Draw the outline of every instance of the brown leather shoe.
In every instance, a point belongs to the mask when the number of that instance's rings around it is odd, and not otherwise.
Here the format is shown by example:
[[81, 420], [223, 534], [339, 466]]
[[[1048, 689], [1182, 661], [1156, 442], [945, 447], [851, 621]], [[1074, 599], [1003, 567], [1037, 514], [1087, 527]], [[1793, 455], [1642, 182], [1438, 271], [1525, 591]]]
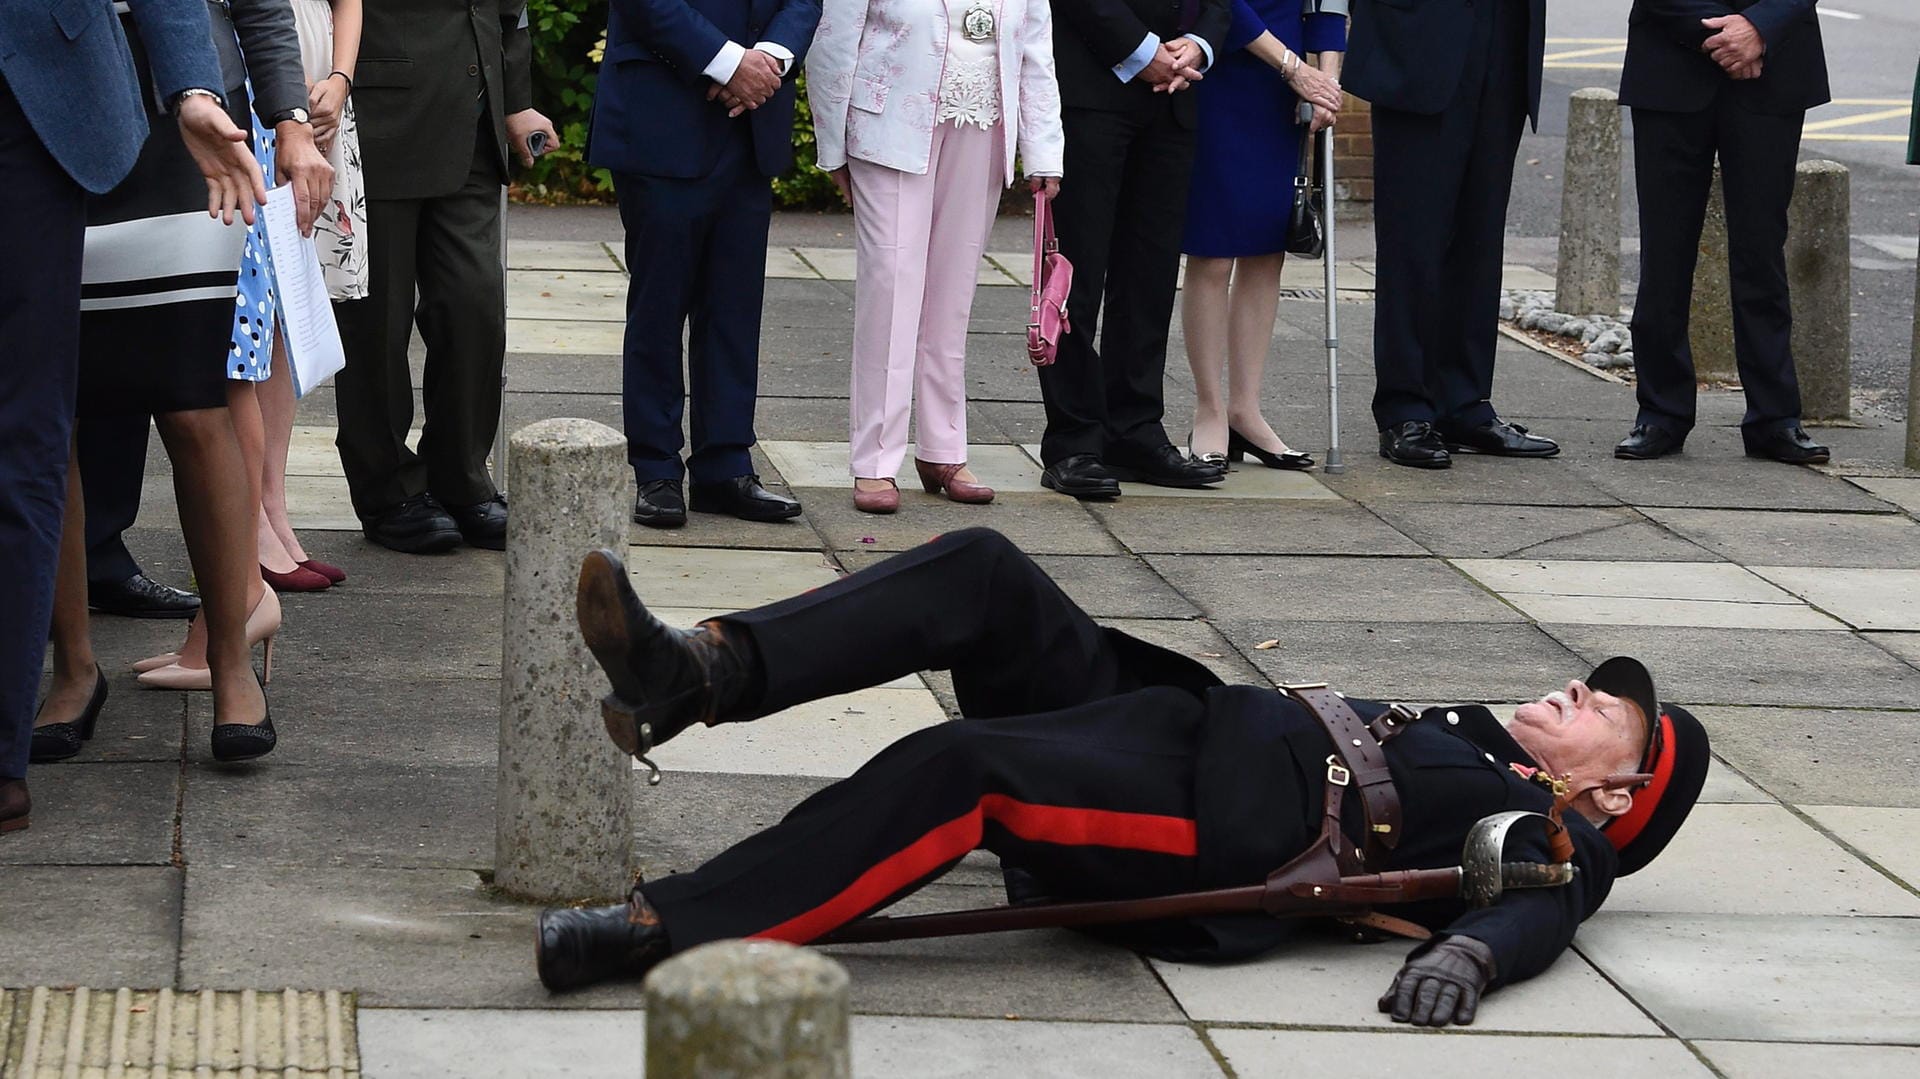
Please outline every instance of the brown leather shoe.
[[915, 466], [923, 487], [928, 493], [939, 494], [944, 490], [947, 498], [955, 503], [974, 504], [988, 504], [995, 498], [995, 491], [985, 485], [956, 478], [958, 473], [966, 469], [966, 463], [948, 464], [928, 462], [915, 457]]
[[0, 834], [27, 829], [30, 825], [31, 798], [24, 779], [0, 780]]
[[897, 483], [891, 479], [886, 479], [888, 486], [882, 489], [862, 489], [856, 485], [853, 498], [855, 509], [861, 512], [879, 515], [888, 515], [898, 511], [900, 499]]

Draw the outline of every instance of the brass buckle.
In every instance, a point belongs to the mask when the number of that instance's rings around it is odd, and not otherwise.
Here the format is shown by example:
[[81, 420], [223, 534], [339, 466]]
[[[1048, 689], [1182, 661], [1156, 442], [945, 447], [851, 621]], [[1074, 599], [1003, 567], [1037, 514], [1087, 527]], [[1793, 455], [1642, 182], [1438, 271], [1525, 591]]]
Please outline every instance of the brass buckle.
[[1395, 702], [1389, 708], [1390, 722], [1401, 724], [1417, 720], [1421, 713], [1407, 704]]
[[1338, 786], [1344, 787], [1349, 785], [1351, 780], [1351, 772], [1343, 765], [1339, 761], [1336, 755], [1330, 753], [1326, 759], [1327, 767], [1326, 779], [1328, 783]]
[[1311, 682], [1281, 683], [1280, 689], [1287, 691], [1299, 691], [1328, 688], [1329, 683], [1322, 681], [1315, 681]]

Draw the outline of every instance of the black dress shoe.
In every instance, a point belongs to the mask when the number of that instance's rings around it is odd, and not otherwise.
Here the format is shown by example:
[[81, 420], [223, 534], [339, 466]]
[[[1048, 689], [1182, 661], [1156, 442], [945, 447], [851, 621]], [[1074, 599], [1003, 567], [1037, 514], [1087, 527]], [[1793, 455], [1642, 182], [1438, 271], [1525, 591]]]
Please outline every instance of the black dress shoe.
[[1041, 482], [1045, 488], [1083, 500], [1116, 499], [1122, 493], [1119, 483], [1096, 456], [1089, 454], [1074, 454], [1044, 469]]
[[215, 724], [211, 731], [211, 749], [215, 760], [223, 762], [237, 762], [253, 760], [269, 754], [277, 746], [277, 736], [272, 719], [270, 702], [266, 701], [264, 685], [262, 685], [262, 696], [265, 709], [262, 721], [258, 725], [233, 723]]
[[1380, 431], [1380, 456], [1394, 463], [1410, 467], [1433, 469], [1451, 468], [1451, 455], [1433, 424], [1425, 421], [1405, 421]]
[[447, 506], [447, 513], [455, 523], [462, 538], [471, 546], [492, 550], [505, 550], [506, 541], [508, 510], [505, 496], [497, 493], [485, 501], [465, 506]]
[[1811, 439], [1798, 422], [1763, 432], [1753, 432], [1743, 426], [1742, 435], [1746, 455], [1750, 457], [1766, 458], [1786, 463], [1804, 465], [1829, 463], [1830, 448]]
[[627, 903], [601, 907], [548, 909], [539, 916], [537, 926], [536, 966], [541, 983], [551, 991], [561, 992], [609, 980], [638, 980], [671, 953], [671, 944], [659, 916], [636, 889]]
[[1450, 452], [1466, 452], [1505, 457], [1546, 458], [1558, 455], [1561, 447], [1554, 440], [1530, 434], [1525, 426], [1507, 422], [1496, 416], [1485, 423], [1473, 426], [1442, 424], [1437, 426]]
[[1616, 458], [1626, 460], [1652, 460], [1680, 451], [1684, 444], [1684, 436], [1678, 436], [1659, 426], [1648, 424], [1637, 424], [1626, 438], [1616, 445], [1613, 453]]
[[803, 509], [797, 500], [770, 492], [763, 487], [757, 474], [749, 474], [722, 481], [691, 483], [690, 488], [690, 507], [693, 511], [728, 515], [751, 522], [773, 522], [791, 519], [800, 515]]
[[201, 602], [198, 596], [188, 591], [161, 584], [141, 573], [117, 581], [88, 581], [88, 603], [91, 610], [100, 613], [127, 617], [156, 619], [171, 618], [190, 618], [199, 609]]
[[363, 533], [369, 541], [392, 550], [412, 554], [441, 553], [460, 544], [462, 537], [460, 527], [430, 494], [422, 493], [362, 518]]
[[680, 483], [676, 480], [662, 479], [640, 483], [632, 515], [632, 521], [645, 526], [664, 529], [679, 528], [687, 523], [687, 510]]
[[668, 627], [649, 612], [634, 592], [621, 560], [610, 550], [588, 553], [581, 566], [576, 595], [576, 614], [585, 642], [607, 675], [614, 691], [602, 701], [603, 720], [610, 737], [623, 751], [645, 761], [645, 754], [695, 723], [709, 724], [753, 717], [752, 707], [764, 694], [764, 679], [748, 638], [709, 621], [689, 631]]
[[1105, 463], [1107, 471], [1117, 480], [1174, 488], [1199, 488], [1221, 482], [1227, 473], [1224, 467], [1205, 460], [1185, 456], [1169, 443], [1150, 451], [1136, 453], [1117, 446], [1109, 448]]
[[31, 735], [29, 759], [31, 763], [49, 763], [68, 759], [78, 754], [84, 743], [92, 737], [100, 714], [108, 695], [108, 682], [96, 664], [96, 683], [88, 702], [77, 719], [34, 727]]
[[24, 779], [0, 779], [0, 835], [30, 827], [31, 798]]

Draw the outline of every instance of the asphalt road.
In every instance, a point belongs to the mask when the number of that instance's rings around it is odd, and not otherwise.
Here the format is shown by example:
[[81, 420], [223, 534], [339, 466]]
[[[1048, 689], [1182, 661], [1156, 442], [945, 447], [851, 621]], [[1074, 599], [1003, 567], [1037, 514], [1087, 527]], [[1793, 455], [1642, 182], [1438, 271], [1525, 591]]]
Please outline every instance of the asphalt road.
[[[1920, 4], [1912, 0], [1844, 0], [1820, 6], [1835, 103], [1810, 112], [1802, 157], [1832, 159], [1848, 166], [1852, 174], [1854, 384], [1856, 389], [1900, 415], [1910, 357], [1916, 248], [1920, 248], [1920, 167], [1905, 165], [1908, 114], [1920, 52]], [[1509, 254], [1522, 261], [1546, 262], [1556, 244], [1568, 94], [1585, 86], [1617, 88], [1630, 0], [1549, 0], [1548, 57], [1540, 129], [1523, 140], [1509, 220]], [[1637, 279], [1637, 209], [1629, 149], [1621, 204], [1629, 253], [1626, 277]]]

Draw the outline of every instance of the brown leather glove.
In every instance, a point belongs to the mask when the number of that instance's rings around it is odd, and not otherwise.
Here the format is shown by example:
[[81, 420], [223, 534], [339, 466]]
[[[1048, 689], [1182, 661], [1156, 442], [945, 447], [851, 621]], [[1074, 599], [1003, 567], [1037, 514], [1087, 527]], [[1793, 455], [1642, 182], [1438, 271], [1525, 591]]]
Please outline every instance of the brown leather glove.
[[1485, 943], [1469, 937], [1452, 936], [1407, 961], [1377, 1005], [1380, 1012], [1389, 1012], [1394, 1022], [1436, 1027], [1453, 1023], [1465, 1026], [1473, 1022], [1480, 997], [1496, 971], [1493, 953]]

